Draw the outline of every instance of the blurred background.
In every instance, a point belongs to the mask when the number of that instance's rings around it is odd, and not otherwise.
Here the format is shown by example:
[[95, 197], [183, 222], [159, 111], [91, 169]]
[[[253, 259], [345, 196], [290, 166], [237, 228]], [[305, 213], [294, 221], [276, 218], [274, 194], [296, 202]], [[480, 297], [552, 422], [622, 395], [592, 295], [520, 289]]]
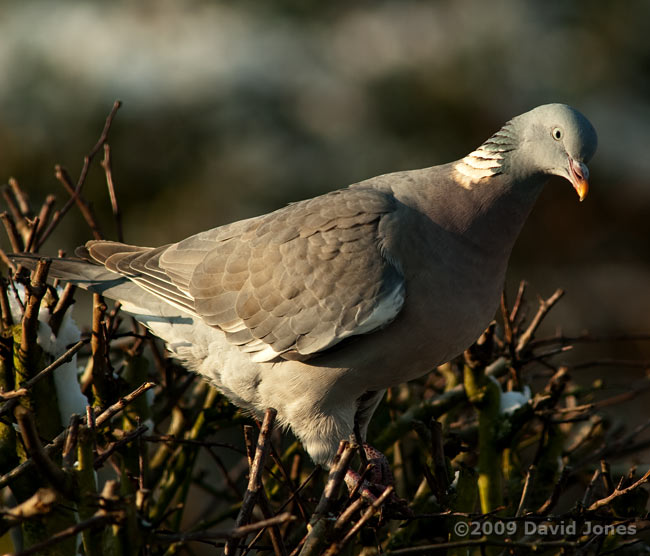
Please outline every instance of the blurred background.
[[[649, 332], [650, 298], [650, 40], [650, 4], [645, 0], [524, 2], [517, 0], [326, 2], [303, 0], [216, 2], [193, 0], [82, 2], [58, 1], [0, 2], [0, 181], [14, 176], [38, 205], [48, 192], [56, 192], [59, 208], [68, 196], [52, 174], [55, 162], [64, 165], [76, 178], [84, 156], [94, 144], [115, 98], [124, 101], [110, 133], [114, 175], [128, 242], [150, 246], [175, 241], [202, 230], [278, 208], [291, 201], [311, 197], [381, 173], [434, 165], [463, 157], [513, 116], [545, 102], [567, 102], [586, 114], [598, 130], [601, 145], [591, 166], [591, 195], [581, 204], [568, 181], [553, 180], [542, 195], [513, 253], [508, 282], [512, 298], [520, 279], [530, 282], [530, 295], [548, 296], [559, 286], [568, 294], [549, 320], [549, 334], [560, 325], [568, 333], [624, 334]], [[45, 253], [72, 249], [92, 236], [76, 210], [45, 245]], [[106, 236], [116, 238], [103, 173], [98, 164], [91, 172], [84, 193], [93, 200]], [[647, 341], [591, 346], [593, 357], [650, 360]], [[608, 366], [608, 377], [621, 380], [616, 364]]]

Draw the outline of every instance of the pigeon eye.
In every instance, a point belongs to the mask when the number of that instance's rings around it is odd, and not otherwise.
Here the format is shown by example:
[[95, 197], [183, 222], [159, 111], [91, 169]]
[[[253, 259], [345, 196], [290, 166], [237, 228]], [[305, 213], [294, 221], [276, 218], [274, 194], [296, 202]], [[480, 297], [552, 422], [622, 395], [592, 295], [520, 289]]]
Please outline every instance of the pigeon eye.
[[563, 136], [563, 133], [561, 129], [556, 127], [552, 131], [552, 135], [555, 140], [561, 140]]

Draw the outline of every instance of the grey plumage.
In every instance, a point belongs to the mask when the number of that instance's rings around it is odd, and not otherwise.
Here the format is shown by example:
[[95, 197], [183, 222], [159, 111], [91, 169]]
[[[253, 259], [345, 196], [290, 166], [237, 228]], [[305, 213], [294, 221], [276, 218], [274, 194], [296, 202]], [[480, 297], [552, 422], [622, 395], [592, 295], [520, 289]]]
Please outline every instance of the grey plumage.
[[585, 117], [568, 106], [558, 104], [541, 106], [510, 121], [481, 146], [457, 162], [420, 170], [384, 175], [256, 217], [203, 232], [175, 244], [155, 248], [137, 247], [109, 241], [91, 241], [77, 251], [78, 260], [53, 260], [50, 274], [122, 301], [124, 308], [150, 327], [189, 368], [203, 374], [238, 404], [259, 413], [274, 406], [282, 423], [292, 427], [317, 463], [330, 463], [339, 441], [352, 433], [356, 412], [363, 434], [385, 387], [417, 377], [461, 352], [478, 336], [495, 313], [511, 248], [547, 177], [554, 174], [570, 179], [582, 199], [586, 193], [588, 172], [585, 165], [596, 149], [596, 133]]

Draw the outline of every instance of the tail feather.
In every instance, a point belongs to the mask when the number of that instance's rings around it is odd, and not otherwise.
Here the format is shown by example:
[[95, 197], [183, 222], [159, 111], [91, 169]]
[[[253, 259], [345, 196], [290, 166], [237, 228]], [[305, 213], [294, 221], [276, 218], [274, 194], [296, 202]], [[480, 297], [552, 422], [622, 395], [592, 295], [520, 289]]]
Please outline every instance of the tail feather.
[[92, 240], [87, 242], [85, 246], [77, 248], [75, 252], [78, 256], [91, 262], [96, 262], [104, 265], [110, 257], [116, 254], [139, 253], [151, 250], [151, 248], [136, 246], [113, 241], [103, 240]]
[[[51, 263], [48, 275], [49, 278], [57, 278], [74, 284], [80, 287], [116, 300], [130, 302], [141, 302], [143, 290], [126, 278], [116, 273], [109, 271], [105, 267], [81, 258], [51, 258]], [[9, 256], [12, 260], [31, 270], [35, 269], [42, 256], [28, 253], [10, 254]]]

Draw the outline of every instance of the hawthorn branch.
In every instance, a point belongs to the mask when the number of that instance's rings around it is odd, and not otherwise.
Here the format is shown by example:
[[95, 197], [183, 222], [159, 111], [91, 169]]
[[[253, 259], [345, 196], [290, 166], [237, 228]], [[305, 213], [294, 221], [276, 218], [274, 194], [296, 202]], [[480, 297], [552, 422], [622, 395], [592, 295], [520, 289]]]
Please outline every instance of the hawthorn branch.
[[[277, 412], [274, 408], [269, 408], [266, 411], [258, 439], [254, 457], [250, 466], [250, 473], [248, 485], [240, 510], [235, 522], [235, 527], [239, 527], [246, 524], [250, 519], [252, 511], [262, 487], [261, 478], [265, 460], [269, 450], [270, 434]], [[236, 543], [231, 540], [225, 546], [224, 554], [235, 554], [236, 548]]]
[[67, 498], [75, 501], [78, 497], [78, 493], [73, 487], [73, 480], [71, 476], [63, 470], [51, 460], [43, 448], [40, 441], [32, 413], [27, 409], [19, 405], [14, 412], [28, 453], [38, 468], [50, 483], [53, 488], [60, 492]]
[[545, 300], [540, 297], [538, 311], [525, 331], [521, 334], [515, 351], [517, 355], [521, 354], [533, 337], [540, 324], [551, 309], [564, 294], [563, 289], [557, 289], [550, 297]]
[[71, 196], [60, 210], [55, 211], [49, 224], [39, 237], [36, 249], [39, 250], [40, 248], [75, 202], [81, 191], [86, 179], [91, 162], [107, 140], [108, 134], [116, 114], [122, 103], [118, 100], [114, 104], [107, 118], [103, 129], [97, 142], [88, 154], [84, 158], [82, 169], [74, 189], [74, 195]]
[[[156, 386], [156, 384], [151, 382], [146, 382], [127, 395], [121, 398], [95, 418], [95, 427], [101, 427], [137, 398], [142, 395], [148, 390]], [[7, 473], [0, 477], [0, 489], [8, 485], [28, 471], [35, 465], [33, 459], [28, 459]], [[63, 447], [66, 437], [66, 431], [64, 431], [57, 436], [47, 445], [43, 447], [46, 454], [50, 456], [57, 452]], [[89, 426], [86, 416], [82, 418], [82, 424]]]
[[124, 240], [123, 235], [122, 216], [117, 199], [112, 173], [111, 153], [110, 146], [106, 143], [103, 145], [104, 149], [104, 157], [101, 164], [104, 170], [113, 214], [116, 226], [118, 241], [123, 242]]
[[588, 507], [588, 511], [595, 511], [604, 506], [610, 503], [615, 499], [628, 493], [638, 488], [642, 485], [650, 481], [650, 470], [648, 470], [641, 478], [631, 485], [625, 488], [621, 489], [618, 487], [609, 495], [593, 503]]

